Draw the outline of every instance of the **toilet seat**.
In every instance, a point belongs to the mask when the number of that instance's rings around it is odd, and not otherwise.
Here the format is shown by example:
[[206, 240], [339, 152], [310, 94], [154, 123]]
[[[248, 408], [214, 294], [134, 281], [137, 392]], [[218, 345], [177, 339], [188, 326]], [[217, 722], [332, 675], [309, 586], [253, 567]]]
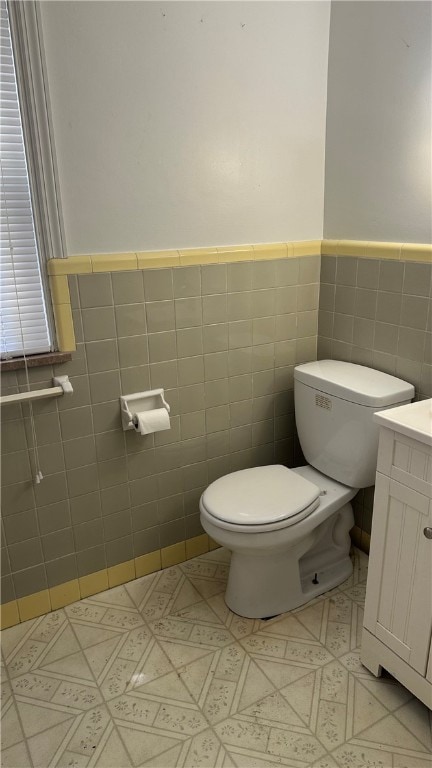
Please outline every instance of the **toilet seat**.
[[254, 531], [275, 530], [293, 525], [306, 517], [319, 505], [320, 488], [300, 475], [281, 465], [272, 465], [243, 470], [229, 474], [213, 482], [201, 496], [201, 508], [212, 518], [215, 525], [232, 530]]

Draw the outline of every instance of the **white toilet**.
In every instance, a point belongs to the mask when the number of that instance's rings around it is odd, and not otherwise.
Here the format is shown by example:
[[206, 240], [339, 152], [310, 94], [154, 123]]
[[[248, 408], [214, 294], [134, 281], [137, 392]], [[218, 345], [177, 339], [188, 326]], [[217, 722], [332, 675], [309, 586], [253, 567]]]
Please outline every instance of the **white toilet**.
[[231, 610], [244, 617], [267, 618], [292, 609], [336, 586], [349, 577], [352, 571], [349, 532], [354, 523], [351, 501], [359, 488], [374, 485], [377, 458], [378, 428], [372, 418], [376, 411], [410, 402], [414, 395], [414, 386], [392, 376], [363, 366], [332, 360], [325, 360], [296, 366], [294, 374], [295, 411], [299, 440], [308, 465], [291, 470], [281, 465], [262, 466], [231, 473], [213, 482], [203, 493], [200, 502], [201, 522], [204, 529], [215, 541], [232, 552], [229, 576], [225, 600]]

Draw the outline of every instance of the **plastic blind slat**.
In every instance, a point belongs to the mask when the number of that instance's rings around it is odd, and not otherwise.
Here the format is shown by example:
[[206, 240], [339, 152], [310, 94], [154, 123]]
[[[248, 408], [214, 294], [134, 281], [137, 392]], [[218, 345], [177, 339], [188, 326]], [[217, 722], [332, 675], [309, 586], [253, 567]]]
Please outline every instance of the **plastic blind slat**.
[[6, 2], [0, 1], [0, 41], [1, 45], [0, 66], [0, 234], [1, 241], [0, 260], [0, 350], [2, 358], [24, 354], [40, 353], [51, 350], [50, 334], [46, 315], [37, 244], [35, 232], [22, 126]]

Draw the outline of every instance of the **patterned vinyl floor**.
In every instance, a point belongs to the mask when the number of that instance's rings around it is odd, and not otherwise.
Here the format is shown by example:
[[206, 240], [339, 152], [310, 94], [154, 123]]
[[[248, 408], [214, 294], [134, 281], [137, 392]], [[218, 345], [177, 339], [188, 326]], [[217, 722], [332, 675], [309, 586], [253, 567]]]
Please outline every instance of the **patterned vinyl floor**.
[[223, 598], [229, 562], [229, 554], [221, 549], [172, 568], [137, 580], [2, 632], [3, 673], [2, 698], [2, 768], [65, 766], [76, 768], [125, 768], [143, 766], [154, 768], [273, 768], [278, 765], [293, 768], [431, 768], [430, 712], [389, 676], [376, 680], [359, 662], [367, 557], [356, 550], [354, 576], [335, 590], [294, 611], [266, 622], [242, 619], [229, 612]]

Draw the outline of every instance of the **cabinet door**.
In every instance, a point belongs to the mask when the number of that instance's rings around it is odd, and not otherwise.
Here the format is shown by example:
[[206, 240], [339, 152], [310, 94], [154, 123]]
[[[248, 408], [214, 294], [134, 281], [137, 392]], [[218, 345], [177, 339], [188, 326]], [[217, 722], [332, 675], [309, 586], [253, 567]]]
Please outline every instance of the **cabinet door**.
[[432, 617], [432, 540], [425, 538], [424, 528], [432, 525], [432, 502], [427, 497], [377, 472], [365, 612], [365, 627], [388, 647], [422, 675], [426, 674], [431, 633]]

